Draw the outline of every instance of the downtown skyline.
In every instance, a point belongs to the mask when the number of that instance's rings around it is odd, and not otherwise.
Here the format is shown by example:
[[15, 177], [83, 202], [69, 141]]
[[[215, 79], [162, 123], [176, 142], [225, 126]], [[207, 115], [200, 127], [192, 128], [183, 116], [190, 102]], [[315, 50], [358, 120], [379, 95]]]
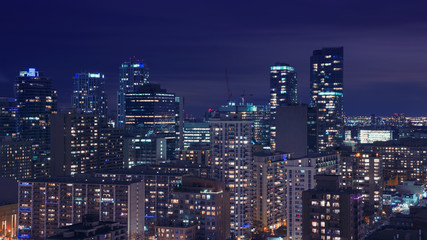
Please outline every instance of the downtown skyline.
[[[18, 10], [16, 3], [7, 3], [9, 11], [2, 18], [0, 31], [6, 36], [1, 39], [2, 53], [0, 73], [0, 95], [12, 97], [13, 82], [20, 71], [33, 67], [43, 72], [53, 80], [53, 85], [59, 94], [58, 103], [61, 108], [71, 106], [72, 78], [75, 73], [85, 71], [105, 73], [109, 106], [114, 107], [119, 81], [119, 66], [131, 57], [143, 58], [150, 71], [150, 81], [185, 98], [185, 112], [200, 117], [208, 108], [226, 104], [227, 90], [224, 70], [228, 69], [229, 78], [234, 101], [239, 101], [241, 93], [252, 94], [246, 101], [262, 104], [269, 100], [269, 67], [277, 62], [284, 62], [294, 66], [298, 76], [298, 102], [309, 102], [310, 55], [314, 49], [341, 46], [345, 47], [344, 95], [345, 115], [390, 115], [403, 112], [410, 116], [427, 115], [426, 111], [417, 107], [427, 103], [423, 95], [426, 90], [424, 62], [427, 50], [426, 41], [427, 37], [422, 31], [427, 20], [423, 11], [425, 3], [402, 4], [396, 5], [394, 1], [384, 3], [371, 3], [364, 8], [362, 4], [343, 4], [333, 1], [316, 5], [318, 11], [307, 9], [300, 3], [277, 3], [277, 9], [273, 9], [266, 3], [240, 5], [236, 3], [216, 4], [189, 2], [181, 5], [171, 2], [168, 7], [163, 9], [160, 3], [135, 3], [134, 8], [126, 7], [116, 10], [113, 2], [103, 2], [96, 11], [90, 11], [95, 3], [76, 4], [66, 3], [62, 6], [28, 2]], [[340, 7], [339, 13], [334, 10], [333, 3]], [[283, 7], [296, 10], [280, 12]], [[375, 7], [381, 7], [381, 12], [375, 13]]]

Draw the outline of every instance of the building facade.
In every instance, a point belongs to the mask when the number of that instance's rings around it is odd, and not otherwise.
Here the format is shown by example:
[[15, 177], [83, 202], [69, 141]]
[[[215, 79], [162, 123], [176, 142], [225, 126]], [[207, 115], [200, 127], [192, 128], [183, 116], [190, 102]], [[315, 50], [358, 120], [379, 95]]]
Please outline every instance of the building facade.
[[338, 173], [340, 158], [338, 154], [331, 155], [324, 155], [312, 156], [301, 158], [290, 159], [286, 161], [287, 186], [286, 191], [286, 215], [288, 239], [297, 240], [302, 240], [302, 227], [303, 217], [302, 212], [303, 208], [302, 195], [303, 191], [314, 188], [316, 184], [313, 177], [318, 174], [336, 174]]
[[50, 147], [50, 115], [56, 113], [57, 109], [57, 96], [56, 92], [52, 87], [52, 81], [42, 73], [33, 68], [30, 68], [26, 71], [21, 71], [15, 82], [15, 93], [17, 101], [18, 134], [21, 140], [32, 141], [37, 152], [33, 164], [33, 173], [34, 177], [41, 177], [49, 175]]
[[108, 109], [107, 100], [107, 96], [105, 90], [105, 81], [104, 74], [98, 73], [83, 72], [81, 73], [76, 73], [73, 78], [73, 85], [72, 104], [73, 108], [80, 109], [83, 113], [96, 114], [100, 119], [107, 120]]
[[248, 121], [244, 121], [237, 115], [221, 118], [210, 118], [211, 134], [211, 143], [212, 165], [213, 173], [215, 179], [226, 184], [230, 192], [230, 213], [231, 233], [235, 238], [248, 239], [250, 234], [251, 212], [251, 208], [250, 204], [251, 200], [251, 181], [252, 147], [251, 143], [252, 133], [251, 126], [252, 122]]
[[129, 238], [134, 232], [139, 232], [144, 230], [144, 211], [145, 206], [144, 189], [144, 183], [139, 181], [132, 181], [122, 182], [99, 178], [69, 178], [55, 178], [35, 180], [24, 182], [19, 182], [18, 195], [18, 204], [19, 208], [18, 213], [18, 235], [20, 239], [43, 239], [55, 235], [57, 228], [68, 226], [83, 221], [83, 216], [87, 214], [97, 214], [100, 221], [118, 222], [125, 227]]
[[116, 125], [119, 127], [123, 127], [125, 124], [126, 107], [125, 94], [134, 92], [140, 87], [147, 83], [148, 84], [149, 72], [144, 63], [134, 58], [133, 58], [128, 61], [122, 64], [119, 69], [120, 78], [119, 83], [119, 89], [117, 93], [117, 121]]
[[343, 108], [343, 47], [338, 48], [325, 48], [314, 51], [310, 59], [310, 64], [311, 74], [310, 81], [311, 101], [310, 106], [317, 108], [317, 145], [319, 153], [329, 153], [333, 151], [333, 149], [341, 143], [343, 136], [344, 117]]
[[362, 226], [363, 219], [362, 210], [362, 197], [358, 191], [340, 189], [339, 175], [317, 175], [315, 178], [317, 183], [316, 187], [310, 190], [304, 191], [302, 196], [303, 204], [303, 240], [320, 239], [329, 239], [333, 240], [348, 239], [360, 240], [364, 238], [364, 234]]

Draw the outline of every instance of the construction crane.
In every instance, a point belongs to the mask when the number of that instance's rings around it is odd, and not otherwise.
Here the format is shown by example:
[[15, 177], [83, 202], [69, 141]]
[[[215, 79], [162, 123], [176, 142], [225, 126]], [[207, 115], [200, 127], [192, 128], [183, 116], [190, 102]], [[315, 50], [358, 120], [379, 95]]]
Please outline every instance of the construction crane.
[[245, 101], [245, 97], [253, 96], [253, 94], [246, 94], [246, 93], [244, 88], [242, 95], [241, 96], [242, 102], [244, 105]]
[[228, 72], [226, 68], [225, 71], [226, 84], [227, 90], [227, 102], [230, 102], [232, 97], [232, 93], [230, 89], [229, 83]]

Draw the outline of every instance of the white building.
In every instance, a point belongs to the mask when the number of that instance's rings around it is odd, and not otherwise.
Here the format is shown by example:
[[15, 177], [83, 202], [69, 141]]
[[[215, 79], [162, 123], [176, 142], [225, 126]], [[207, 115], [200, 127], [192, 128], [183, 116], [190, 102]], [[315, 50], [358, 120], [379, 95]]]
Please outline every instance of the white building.
[[312, 157], [308, 157], [286, 160], [287, 185], [286, 194], [286, 214], [288, 239], [297, 240], [302, 240], [302, 192], [309, 189], [313, 189], [316, 184], [314, 177], [315, 175], [324, 173], [329, 174], [338, 174], [339, 161], [340, 159], [338, 154], [331, 155], [317, 155]]
[[226, 184], [230, 191], [230, 212], [231, 234], [239, 239], [249, 239], [251, 216], [250, 212], [251, 208], [251, 186], [250, 182], [252, 177], [250, 173], [252, 161], [251, 128], [252, 121], [243, 121], [234, 114], [230, 117], [224, 118], [213, 118], [210, 120], [211, 134], [211, 147], [213, 175], [216, 179]]

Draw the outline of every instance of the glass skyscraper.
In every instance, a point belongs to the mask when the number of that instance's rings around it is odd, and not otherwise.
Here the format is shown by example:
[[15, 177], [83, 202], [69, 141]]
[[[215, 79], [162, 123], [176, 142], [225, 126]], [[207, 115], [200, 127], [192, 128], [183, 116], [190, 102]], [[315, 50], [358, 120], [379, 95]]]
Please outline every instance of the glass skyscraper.
[[118, 103], [117, 110], [117, 126], [122, 127], [125, 125], [126, 106], [125, 97], [126, 93], [131, 93], [136, 91], [142, 86], [148, 82], [149, 73], [147, 67], [146, 69], [145, 64], [140, 61], [133, 58], [128, 61], [123, 63], [120, 68], [120, 76], [119, 89], [117, 93], [117, 99]]
[[17, 104], [16, 99], [12, 98], [4, 97], [0, 97], [0, 138], [9, 136], [13, 138], [15, 138], [17, 134], [17, 124], [16, 126], [17, 118], [16, 120], [17, 114]]
[[98, 116], [102, 119], [106, 120], [108, 111], [106, 95], [105, 90], [105, 82], [104, 75], [100, 73], [95, 73], [85, 72], [83, 73], [76, 73], [73, 79], [74, 88], [72, 98], [72, 102], [73, 108], [80, 109], [83, 113], [87, 113], [94, 114]]
[[28, 141], [33, 141], [34, 146], [37, 150], [36, 156], [33, 159], [33, 172], [35, 177], [48, 175], [48, 164], [50, 156], [50, 115], [56, 113], [57, 109], [57, 95], [56, 91], [52, 89], [52, 81], [34, 68], [29, 68], [28, 71], [21, 71], [19, 75], [16, 79], [15, 90], [18, 112], [17, 111], [18, 125], [18, 134], [21, 139]]
[[125, 126], [129, 129], [141, 130], [143, 135], [148, 138], [153, 137], [164, 137], [167, 141], [167, 146], [168, 158], [173, 159], [176, 155], [179, 145], [179, 137], [176, 133], [179, 131], [178, 127], [183, 125], [179, 123], [181, 109], [180, 111], [177, 106], [182, 106], [182, 104], [177, 104], [176, 100], [180, 100], [172, 93], [168, 93], [166, 89], [162, 89], [159, 84], [151, 84], [147, 83], [134, 92], [125, 94], [126, 113], [125, 118]]
[[277, 63], [270, 67], [270, 110], [271, 114], [270, 135], [270, 144], [272, 149], [275, 149], [276, 145], [276, 128], [275, 119], [276, 109], [281, 106], [292, 105], [297, 104], [297, 76], [294, 68], [288, 64], [284, 63]]
[[324, 48], [319, 50], [315, 50], [310, 60], [311, 76], [310, 80], [311, 94], [311, 106], [317, 108], [317, 142], [318, 152], [324, 153], [329, 152], [341, 142], [344, 121], [343, 120], [343, 47], [336, 48]]
[[277, 63], [270, 67], [270, 106], [272, 111], [275, 112], [275, 109], [279, 106], [281, 106], [293, 104], [297, 104], [297, 76], [294, 67], [289, 66], [289, 64], [283, 63]]

